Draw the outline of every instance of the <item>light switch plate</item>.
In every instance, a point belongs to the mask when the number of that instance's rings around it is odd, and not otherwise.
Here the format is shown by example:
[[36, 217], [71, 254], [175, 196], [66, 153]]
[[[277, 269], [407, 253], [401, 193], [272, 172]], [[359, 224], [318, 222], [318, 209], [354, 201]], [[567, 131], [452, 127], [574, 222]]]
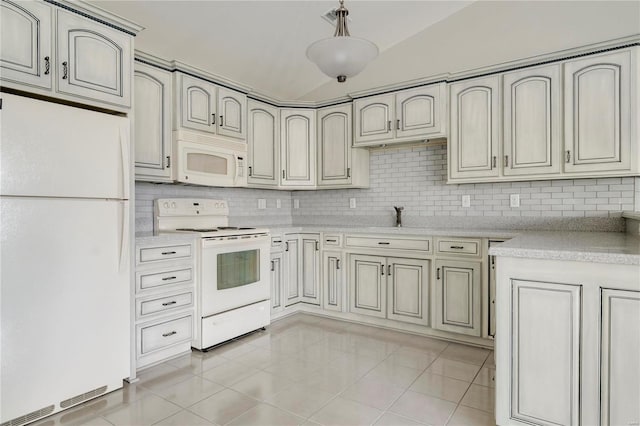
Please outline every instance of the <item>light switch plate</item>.
[[281, 200], [280, 199], [276, 199], [276, 208], [279, 209], [282, 207], [281, 202]]
[[258, 209], [266, 209], [266, 199], [258, 199]]
[[469, 208], [470, 206], [470, 195], [463, 195], [462, 198], [462, 207], [465, 208]]
[[295, 209], [299, 209], [300, 204], [299, 199], [294, 199], [293, 202], [293, 208]]
[[349, 206], [351, 209], [355, 209], [356, 207], [356, 198], [350, 198], [349, 201]]
[[512, 208], [516, 208], [520, 207], [520, 195], [518, 194], [510, 194], [510, 207]]

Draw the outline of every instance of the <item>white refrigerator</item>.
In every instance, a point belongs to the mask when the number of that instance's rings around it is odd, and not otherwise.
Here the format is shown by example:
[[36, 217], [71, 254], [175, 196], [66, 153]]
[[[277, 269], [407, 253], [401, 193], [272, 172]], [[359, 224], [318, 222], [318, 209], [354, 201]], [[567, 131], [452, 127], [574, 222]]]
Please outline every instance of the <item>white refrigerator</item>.
[[0, 92], [2, 100], [0, 112], [0, 298], [0, 423], [22, 424], [122, 387], [122, 380], [130, 375], [130, 323], [129, 136], [129, 122], [127, 118]]

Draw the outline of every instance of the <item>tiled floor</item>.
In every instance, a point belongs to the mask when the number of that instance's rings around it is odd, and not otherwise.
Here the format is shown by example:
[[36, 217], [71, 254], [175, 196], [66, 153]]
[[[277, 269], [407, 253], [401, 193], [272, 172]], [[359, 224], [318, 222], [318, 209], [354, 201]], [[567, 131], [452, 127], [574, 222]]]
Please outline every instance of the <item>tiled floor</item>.
[[342, 425], [494, 425], [494, 364], [492, 351], [412, 335], [302, 314], [297, 314], [276, 322], [268, 328], [206, 353], [195, 352], [141, 372], [137, 383], [41, 421], [37, 425], [178, 425]]

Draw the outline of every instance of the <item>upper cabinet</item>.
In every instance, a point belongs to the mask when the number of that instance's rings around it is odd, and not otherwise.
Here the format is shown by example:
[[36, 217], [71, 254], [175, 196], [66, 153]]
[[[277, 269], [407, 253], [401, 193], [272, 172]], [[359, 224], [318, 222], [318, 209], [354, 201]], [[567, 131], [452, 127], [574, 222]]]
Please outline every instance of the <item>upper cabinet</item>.
[[135, 139], [135, 171], [137, 180], [166, 181], [171, 181], [171, 125], [172, 103], [172, 76], [170, 72], [137, 62], [134, 67], [134, 99], [135, 121], [134, 131]]
[[281, 131], [281, 160], [282, 176], [281, 185], [288, 187], [313, 187], [316, 183], [316, 141], [315, 118], [315, 110], [309, 109], [282, 109], [280, 113]]
[[128, 30], [122, 30], [113, 25], [106, 25], [81, 14], [55, 7], [45, 2], [3, 0], [0, 4], [1, 43], [0, 48], [0, 77], [3, 86], [47, 96], [123, 111], [127, 111], [131, 105], [133, 64], [133, 33]]
[[279, 183], [280, 169], [280, 116], [279, 109], [270, 105], [249, 99], [248, 104], [248, 133], [247, 137], [248, 147], [248, 184], [255, 186], [265, 186], [277, 188]]
[[[632, 115], [632, 103], [637, 94], [632, 97], [631, 84], [632, 73], [631, 60], [632, 51], [626, 51], [602, 55], [567, 62], [564, 69], [565, 83], [565, 170], [569, 172], [594, 172], [630, 169], [631, 149], [631, 122], [638, 120], [637, 115]], [[634, 148], [637, 153], [637, 139]]]
[[441, 83], [433, 85], [402, 91], [391, 94], [363, 98], [354, 101], [355, 127], [354, 146], [367, 146], [383, 144], [408, 142], [408, 141], [440, 137], [446, 136], [446, 83]]
[[361, 148], [352, 148], [352, 128], [351, 103], [338, 106], [320, 109], [317, 113], [317, 121], [318, 133], [317, 137], [318, 149], [318, 187], [339, 187], [343, 186], [356, 187], [369, 186], [369, 151]]
[[247, 104], [246, 95], [227, 89], [219, 87], [204, 80], [181, 73], [176, 73], [176, 102], [180, 105], [176, 112], [176, 126], [222, 136], [246, 140], [246, 112]]
[[499, 127], [500, 122], [499, 109], [500, 76], [491, 76], [450, 84], [450, 135], [448, 156], [450, 179], [463, 178], [497, 177], [500, 136]]
[[0, 80], [11, 81], [29, 86], [51, 89], [52, 85], [51, 61], [52, 57], [52, 6], [43, 2], [15, 2], [3, 0], [0, 5]]

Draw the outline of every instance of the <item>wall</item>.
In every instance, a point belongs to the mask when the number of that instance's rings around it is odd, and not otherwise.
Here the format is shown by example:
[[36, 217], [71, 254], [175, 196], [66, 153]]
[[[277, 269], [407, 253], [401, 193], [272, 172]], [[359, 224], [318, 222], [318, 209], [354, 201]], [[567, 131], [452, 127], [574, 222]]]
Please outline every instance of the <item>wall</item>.
[[[473, 228], [593, 230], [623, 231], [623, 221], [620, 217], [622, 210], [633, 210], [637, 178], [586, 179], [451, 185], [446, 184], [447, 166], [446, 145], [428, 147], [421, 145], [371, 150], [370, 189], [333, 190], [310, 192], [295, 191], [292, 198], [300, 200], [300, 208], [292, 211], [294, 224], [356, 224], [368, 226], [390, 226], [394, 224], [393, 206], [404, 206], [404, 225]], [[520, 193], [520, 208], [509, 208], [509, 194]], [[462, 208], [461, 195], [471, 195], [471, 208]], [[357, 208], [349, 209], [349, 198], [356, 198]]]

